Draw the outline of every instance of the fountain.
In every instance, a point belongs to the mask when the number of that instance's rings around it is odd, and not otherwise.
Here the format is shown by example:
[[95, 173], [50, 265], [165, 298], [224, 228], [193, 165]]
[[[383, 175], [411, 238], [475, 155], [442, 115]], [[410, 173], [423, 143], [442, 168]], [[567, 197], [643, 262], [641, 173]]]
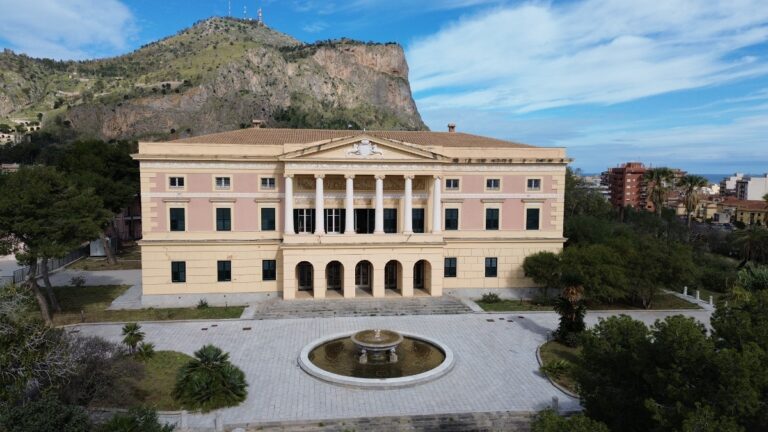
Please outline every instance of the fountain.
[[439, 342], [420, 336], [382, 329], [370, 329], [330, 337], [317, 340], [304, 347], [299, 358], [299, 365], [309, 374], [326, 381], [339, 384], [367, 387], [384, 388], [417, 384], [434, 379], [445, 374], [452, 368], [454, 358], [451, 350]]

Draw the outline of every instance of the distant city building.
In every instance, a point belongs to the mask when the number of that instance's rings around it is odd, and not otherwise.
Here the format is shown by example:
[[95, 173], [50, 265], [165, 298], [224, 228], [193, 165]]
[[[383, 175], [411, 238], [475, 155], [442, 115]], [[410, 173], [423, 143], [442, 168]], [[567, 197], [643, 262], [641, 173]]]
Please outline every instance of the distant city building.
[[720, 194], [723, 196], [736, 196], [736, 191], [737, 181], [741, 180], [745, 175], [742, 173], [736, 173], [733, 175], [722, 179], [720, 183]]
[[768, 204], [762, 200], [748, 200], [744, 201], [741, 201], [737, 204], [735, 220], [741, 222], [746, 225], [765, 225], [768, 221]]
[[610, 202], [613, 207], [620, 208], [628, 206], [640, 209], [646, 209], [648, 204], [647, 181], [643, 178], [647, 170], [643, 164], [639, 162], [628, 162], [617, 167], [611, 168], [602, 174], [602, 184], [607, 187], [610, 193]]
[[582, 177], [587, 187], [598, 192], [608, 201], [610, 198], [610, 192], [609, 187], [604, 184], [603, 181], [602, 176], [584, 176]]
[[745, 176], [736, 182], [736, 197], [741, 200], [762, 200], [764, 196], [768, 193], [768, 173], [762, 177]]

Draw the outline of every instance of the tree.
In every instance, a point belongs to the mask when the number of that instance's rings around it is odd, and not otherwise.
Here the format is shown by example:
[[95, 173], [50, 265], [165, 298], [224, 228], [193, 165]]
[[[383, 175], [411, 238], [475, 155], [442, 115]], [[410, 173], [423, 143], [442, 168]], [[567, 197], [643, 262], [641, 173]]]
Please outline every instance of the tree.
[[586, 307], [582, 299], [583, 295], [583, 287], [575, 281], [567, 281], [563, 281], [566, 285], [561, 294], [556, 300], [554, 304], [554, 311], [560, 316], [558, 329], [554, 333], [555, 338], [567, 345], [575, 347], [578, 343], [578, 335], [584, 331], [586, 327], [584, 320], [586, 312]]
[[63, 404], [53, 397], [48, 397], [43, 399], [12, 407], [0, 415], [0, 430], [8, 432], [27, 432], [31, 431], [50, 432], [91, 432], [92, 425], [87, 413], [82, 407]]
[[561, 285], [561, 270], [560, 259], [558, 255], [551, 252], [540, 252], [526, 257], [523, 263], [523, 268], [525, 276], [530, 278], [537, 284], [543, 287], [544, 296], [548, 297], [548, 288], [560, 289]]
[[682, 177], [678, 181], [677, 186], [680, 188], [686, 210], [687, 224], [689, 228], [691, 227], [692, 214], [695, 210], [700, 200], [700, 189], [708, 185], [707, 179], [701, 176], [688, 174]]
[[[79, 141], [72, 144], [58, 162], [58, 167], [73, 178], [76, 184], [83, 188], [93, 188], [101, 198], [104, 208], [113, 215], [121, 211], [138, 194], [138, 164], [130, 157], [131, 143], [121, 142], [112, 144], [101, 141]], [[109, 263], [116, 264], [116, 259], [109, 246], [104, 232], [113, 218], [104, 221], [100, 235]]]
[[567, 222], [569, 217], [580, 215], [605, 216], [610, 213], [611, 208], [606, 199], [597, 191], [589, 187], [585, 181], [580, 177], [579, 172], [574, 172], [569, 166], [566, 171], [565, 180], [565, 217]]
[[141, 326], [136, 323], [128, 323], [123, 326], [122, 331], [123, 339], [123, 343], [128, 347], [130, 354], [134, 354], [140, 342], [144, 341], [145, 333], [141, 330]]
[[[23, 167], [17, 172], [4, 176], [3, 189], [15, 191], [11, 194], [0, 194], [0, 238], [12, 238], [15, 244], [21, 245], [21, 249], [15, 250], [18, 261], [31, 267], [25, 284], [35, 295], [44, 320], [51, 324], [51, 316], [46, 299], [37, 283], [38, 260], [62, 255], [76, 246], [97, 236], [101, 226], [110, 216], [103, 211], [101, 200], [89, 189], [80, 189], [71, 184], [64, 175], [49, 167]], [[56, 306], [56, 301], [49, 281], [44, 278], [50, 302]]]
[[585, 297], [591, 300], [610, 303], [628, 297], [628, 283], [625, 270], [626, 264], [624, 258], [608, 245], [598, 244], [588, 244], [568, 247], [562, 252], [562, 267], [571, 278], [579, 280], [583, 286]]
[[671, 184], [673, 177], [673, 172], [670, 168], [663, 167], [649, 169], [645, 172], [644, 177], [647, 183], [649, 189], [648, 194], [651, 200], [654, 205], [654, 209], [658, 216], [661, 217], [663, 207], [666, 203], [671, 191]]
[[206, 345], [194, 353], [195, 359], [191, 360], [180, 369], [173, 392], [173, 397], [185, 407], [193, 409], [200, 409], [205, 412], [215, 409], [230, 406], [234, 406], [245, 400], [247, 395], [247, 386], [244, 373], [229, 361], [229, 355], [212, 345]]

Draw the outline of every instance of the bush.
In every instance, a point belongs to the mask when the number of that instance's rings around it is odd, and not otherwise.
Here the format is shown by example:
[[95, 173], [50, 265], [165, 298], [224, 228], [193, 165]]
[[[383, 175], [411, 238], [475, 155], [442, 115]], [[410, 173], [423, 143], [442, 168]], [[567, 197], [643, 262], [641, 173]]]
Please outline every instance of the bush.
[[76, 287], [80, 287], [84, 286], [86, 281], [84, 277], [80, 275], [75, 275], [77, 276], [73, 276], [70, 280], [70, 285]]
[[148, 342], [143, 342], [138, 345], [135, 355], [138, 359], [145, 360], [152, 358], [155, 354], [155, 344]]
[[209, 307], [209, 305], [206, 299], [200, 299], [197, 305], [197, 309], [205, 309]]
[[141, 326], [136, 323], [127, 323], [122, 327], [123, 342], [128, 348], [130, 353], [134, 354], [139, 343], [143, 341], [145, 336], [144, 332], [141, 331]]
[[559, 415], [554, 411], [550, 409], [545, 409], [537, 414], [532, 422], [531, 429], [532, 432], [609, 432], [608, 427], [602, 423], [591, 419], [582, 414], [578, 414], [571, 417], [563, 417]]
[[90, 420], [84, 409], [78, 406], [63, 404], [54, 398], [49, 397], [44, 399], [13, 407], [0, 414], [0, 430], [7, 432], [27, 432], [31, 431], [42, 432], [89, 432], [92, 428]]
[[486, 303], [497, 303], [501, 301], [500, 297], [495, 293], [484, 293], [481, 298], [481, 302]]
[[170, 425], [164, 425], [159, 422], [156, 411], [146, 408], [140, 407], [131, 409], [125, 414], [117, 414], [109, 421], [97, 429], [100, 432], [169, 432], [173, 431], [174, 427]]
[[206, 345], [193, 354], [197, 357], [192, 360], [180, 369], [173, 392], [174, 398], [186, 408], [195, 409], [200, 409], [205, 412], [219, 408], [237, 405], [247, 398], [247, 384], [244, 373], [229, 361], [229, 355], [213, 345]]

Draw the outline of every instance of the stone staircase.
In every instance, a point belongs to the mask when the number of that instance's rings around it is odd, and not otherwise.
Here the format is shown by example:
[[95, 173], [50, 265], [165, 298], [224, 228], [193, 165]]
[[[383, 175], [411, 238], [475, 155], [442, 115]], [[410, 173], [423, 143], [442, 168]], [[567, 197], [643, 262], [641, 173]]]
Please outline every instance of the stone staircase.
[[272, 299], [250, 306], [242, 317], [260, 320], [265, 319], [351, 317], [378, 316], [431, 315], [473, 313], [471, 309], [459, 299], [449, 296], [428, 297], [369, 299], [320, 299], [292, 300]]
[[[305, 422], [275, 422], [244, 425], [239, 430], [250, 432], [364, 432], [370, 431], [403, 432], [409, 431], [432, 432], [494, 432], [498, 431], [511, 432], [530, 432], [531, 413], [505, 412], [487, 412], [485, 413], [472, 413], [366, 418], [330, 420]], [[237, 428], [231, 426], [226, 429], [236, 432]]]

